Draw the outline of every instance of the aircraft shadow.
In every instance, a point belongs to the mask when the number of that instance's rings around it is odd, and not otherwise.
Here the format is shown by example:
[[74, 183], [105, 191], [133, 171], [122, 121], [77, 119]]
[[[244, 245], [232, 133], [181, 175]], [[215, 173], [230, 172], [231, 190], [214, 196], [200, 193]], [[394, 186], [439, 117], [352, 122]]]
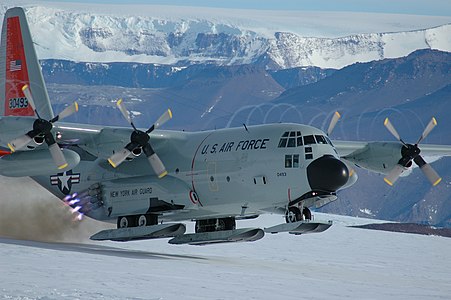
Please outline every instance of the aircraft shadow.
[[207, 260], [207, 258], [196, 256], [186, 255], [172, 254], [134, 250], [92, 244], [70, 243], [44, 242], [24, 240], [19, 240], [0, 237], [0, 244], [6, 244], [45, 249], [61, 251], [83, 253], [116, 257], [136, 259], [173, 259], [182, 260], [186, 259], [193, 260]]

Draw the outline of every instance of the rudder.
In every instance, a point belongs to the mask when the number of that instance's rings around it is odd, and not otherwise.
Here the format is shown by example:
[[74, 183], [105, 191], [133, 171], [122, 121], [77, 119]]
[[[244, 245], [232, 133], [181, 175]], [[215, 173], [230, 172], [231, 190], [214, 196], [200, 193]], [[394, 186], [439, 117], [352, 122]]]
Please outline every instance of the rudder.
[[41, 117], [48, 120], [54, 117], [39, 63], [36, 54], [26, 17], [23, 9], [19, 7], [15, 7], [7, 10], [4, 17], [2, 29], [0, 51], [0, 116], [34, 116], [35, 114], [22, 90], [23, 85], [29, 85], [32, 92], [37, 111]]

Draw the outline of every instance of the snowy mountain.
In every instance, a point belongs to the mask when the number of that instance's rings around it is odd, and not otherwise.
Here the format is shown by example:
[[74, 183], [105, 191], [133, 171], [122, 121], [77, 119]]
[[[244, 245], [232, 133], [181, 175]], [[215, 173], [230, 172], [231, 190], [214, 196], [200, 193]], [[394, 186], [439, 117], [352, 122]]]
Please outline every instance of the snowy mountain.
[[[251, 16], [247, 19], [244, 11], [239, 11], [234, 13], [227, 10], [199, 9], [195, 17], [191, 16], [192, 12], [180, 13], [180, 8], [169, 11], [168, 7], [148, 6], [122, 9], [116, 6], [102, 12], [96, 5], [55, 7], [48, 3], [36, 5], [27, 5], [26, 10], [32, 32], [37, 46], [38, 56], [42, 59], [63, 59], [75, 61], [104, 62], [112, 61], [154, 63], [186, 66], [195, 63], [212, 63], [222, 65], [230, 65], [256, 63], [270, 69], [283, 69], [304, 66], [313, 66], [338, 69], [354, 63], [404, 56], [417, 49], [436, 49], [451, 52], [451, 18], [443, 17], [397, 16], [371, 14], [364, 20], [350, 14], [335, 15], [303, 12], [296, 13], [284, 12], [276, 12], [270, 17], [267, 12], [246, 12]], [[1, 7], [0, 14], [6, 10], [7, 5]]]

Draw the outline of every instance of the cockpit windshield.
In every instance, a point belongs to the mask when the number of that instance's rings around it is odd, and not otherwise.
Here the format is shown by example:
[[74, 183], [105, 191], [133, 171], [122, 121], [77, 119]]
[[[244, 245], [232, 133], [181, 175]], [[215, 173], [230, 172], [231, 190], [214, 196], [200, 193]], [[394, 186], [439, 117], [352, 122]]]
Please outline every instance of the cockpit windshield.
[[302, 136], [300, 131], [288, 131], [283, 133], [283, 134], [279, 141], [278, 148], [291, 148], [298, 147], [306, 145], [319, 144], [329, 144], [333, 146], [332, 143], [328, 137], [323, 135], [310, 135]]

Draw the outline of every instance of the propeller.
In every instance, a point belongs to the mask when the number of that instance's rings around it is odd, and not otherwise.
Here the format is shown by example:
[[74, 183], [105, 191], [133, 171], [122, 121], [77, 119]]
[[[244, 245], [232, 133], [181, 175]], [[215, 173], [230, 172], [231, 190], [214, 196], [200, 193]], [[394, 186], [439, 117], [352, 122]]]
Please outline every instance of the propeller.
[[[339, 120], [341, 118], [341, 114], [337, 111], [336, 111], [333, 116], [330, 122], [327, 132], [327, 136], [330, 136]], [[349, 171], [349, 177], [351, 177], [355, 172], [355, 171], [349, 163], [344, 160], [341, 161], [344, 163], [345, 163]]]
[[330, 123], [327, 131], [327, 135], [330, 136], [336, 125], [338, 121], [341, 117], [341, 116], [338, 111], [336, 111], [333, 116]]
[[428, 164], [425, 161], [420, 154], [421, 152], [418, 146], [429, 134], [432, 130], [437, 124], [437, 120], [433, 117], [424, 130], [422, 134], [418, 140], [416, 144], [408, 144], [404, 142], [388, 118], [385, 118], [384, 125], [396, 139], [402, 143], [403, 145], [401, 152], [402, 157], [397, 164], [384, 179], [386, 183], [392, 186], [397, 180], [400, 176], [404, 169], [409, 167], [412, 165], [412, 161], [416, 163], [420, 168], [423, 173], [428, 179], [431, 183], [434, 186], [438, 185], [442, 179], [432, 167]]
[[58, 169], [64, 169], [68, 165], [63, 154], [52, 133], [51, 132], [54, 123], [67, 117], [78, 111], [78, 105], [76, 101], [71, 105], [67, 107], [58, 115], [48, 121], [40, 117], [35, 105], [30, 89], [28, 85], [23, 85], [22, 90], [27, 99], [29, 104], [38, 118], [33, 122], [33, 129], [24, 135], [18, 137], [8, 143], [8, 146], [12, 152], [19, 150], [31, 143], [34, 138], [42, 138], [47, 144], [51, 155]]
[[146, 131], [142, 131], [137, 129], [132, 121], [129, 111], [126, 108], [124, 103], [121, 99], [117, 101], [117, 105], [123, 116], [134, 129], [130, 137], [130, 142], [122, 149], [116, 152], [108, 158], [108, 162], [115, 168], [119, 166], [135, 149], [141, 148], [145, 154], [152, 168], [159, 178], [161, 178], [168, 174], [162, 162], [151, 146], [149, 140], [150, 140], [149, 133], [161, 126], [172, 118], [172, 113], [170, 109], [163, 113], [157, 121]]

